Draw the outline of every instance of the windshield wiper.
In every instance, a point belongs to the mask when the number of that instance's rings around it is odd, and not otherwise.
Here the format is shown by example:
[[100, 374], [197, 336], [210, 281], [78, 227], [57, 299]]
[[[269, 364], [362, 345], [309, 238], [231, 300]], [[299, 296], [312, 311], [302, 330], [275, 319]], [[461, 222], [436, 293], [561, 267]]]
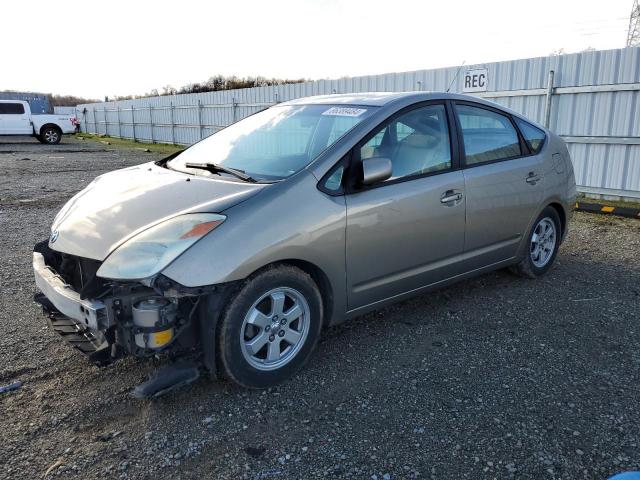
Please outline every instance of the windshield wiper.
[[252, 177], [248, 175], [242, 170], [223, 166], [218, 164], [210, 163], [191, 163], [187, 162], [184, 166], [188, 168], [201, 169], [206, 170], [212, 173], [217, 173], [221, 172], [229, 174], [234, 176], [244, 181], [252, 183], [256, 183], [258, 181]]

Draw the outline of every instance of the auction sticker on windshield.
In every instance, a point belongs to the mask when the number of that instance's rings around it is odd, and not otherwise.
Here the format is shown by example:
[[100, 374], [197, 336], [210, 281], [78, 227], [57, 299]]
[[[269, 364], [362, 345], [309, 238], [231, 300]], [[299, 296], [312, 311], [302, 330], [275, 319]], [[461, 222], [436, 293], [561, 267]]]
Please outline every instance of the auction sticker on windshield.
[[353, 117], [357, 117], [361, 115], [367, 111], [366, 109], [346, 107], [332, 107], [322, 113], [322, 115], [345, 116]]

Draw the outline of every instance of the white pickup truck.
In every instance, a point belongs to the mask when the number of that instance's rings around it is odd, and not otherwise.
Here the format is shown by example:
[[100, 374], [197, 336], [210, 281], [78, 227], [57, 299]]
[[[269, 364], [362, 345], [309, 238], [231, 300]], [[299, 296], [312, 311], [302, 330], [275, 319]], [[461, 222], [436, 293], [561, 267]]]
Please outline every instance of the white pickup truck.
[[32, 114], [28, 102], [16, 100], [0, 100], [0, 136], [11, 135], [26, 135], [33, 136], [38, 139], [41, 143], [50, 144], [59, 144], [63, 134], [74, 133], [78, 122], [75, 116], [69, 115], [47, 114]]

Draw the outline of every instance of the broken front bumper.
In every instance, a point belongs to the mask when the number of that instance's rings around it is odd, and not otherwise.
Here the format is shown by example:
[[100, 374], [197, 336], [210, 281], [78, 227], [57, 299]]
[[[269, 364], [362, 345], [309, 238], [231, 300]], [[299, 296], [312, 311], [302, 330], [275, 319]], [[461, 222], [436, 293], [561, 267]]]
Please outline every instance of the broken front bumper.
[[65, 316], [77, 322], [82, 326], [95, 333], [99, 332], [101, 323], [106, 319], [106, 307], [101, 301], [84, 299], [81, 299], [79, 294], [58, 275], [45, 264], [44, 256], [38, 252], [33, 252], [33, 268], [37, 287], [57, 310]]
[[163, 352], [176, 356], [197, 350], [199, 339], [198, 333], [199, 323], [197, 313], [201, 296], [208, 294], [214, 287], [185, 288], [168, 279], [156, 278], [158, 284], [152, 287], [136, 282], [124, 282], [104, 281], [95, 275], [97, 267], [88, 260], [52, 251], [44, 241], [34, 247], [32, 261], [36, 286], [39, 291], [33, 299], [42, 306], [50, 327], [72, 345], [90, 357], [94, 363], [102, 365], [127, 355], [146, 357]]

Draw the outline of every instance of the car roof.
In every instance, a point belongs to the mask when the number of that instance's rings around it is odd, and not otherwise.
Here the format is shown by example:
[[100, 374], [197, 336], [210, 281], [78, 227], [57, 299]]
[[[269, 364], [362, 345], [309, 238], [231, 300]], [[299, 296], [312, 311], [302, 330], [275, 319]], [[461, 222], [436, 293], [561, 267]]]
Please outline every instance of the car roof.
[[280, 103], [279, 105], [337, 105], [342, 104], [346, 105], [383, 107], [396, 103], [401, 104], [399, 108], [423, 101], [434, 100], [451, 100], [468, 101], [489, 106], [525, 120], [548, 132], [545, 127], [525, 117], [520, 113], [495, 102], [474, 96], [455, 93], [428, 91], [411, 91], [409, 92], [370, 92], [337, 94], [323, 95], [304, 97]]
[[413, 91], [409, 92], [374, 92], [352, 93], [323, 95], [304, 97], [284, 102], [280, 105], [300, 105], [323, 104], [341, 104], [371, 106], [383, 106], [398, 100], [411, 100], [416, 101], [438, 99], [458, 99], [465, 98], [471, 100], [478, 101], [477, 97], [468, 96], [443, 92], [434, 92]]

